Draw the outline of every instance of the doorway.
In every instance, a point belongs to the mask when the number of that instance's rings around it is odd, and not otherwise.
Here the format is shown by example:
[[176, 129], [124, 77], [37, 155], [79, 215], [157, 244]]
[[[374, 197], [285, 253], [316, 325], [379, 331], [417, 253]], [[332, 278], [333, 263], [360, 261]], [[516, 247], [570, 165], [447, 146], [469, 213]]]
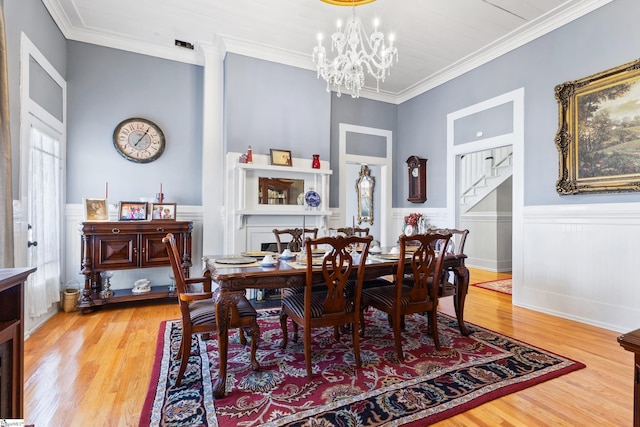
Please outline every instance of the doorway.
[[[353, 218], [357, 213], [357, 206], [351, 211], [346, 209], [351, 206], [348, 200], [356, 200], [355, 182], [357, 178], [349, 177], [354, 170], [359, 171], [362, 164], [368, 165], [370, 169], [375, 170], [376, 190], [374, 197], [374, 209], [378, 208], [373, 224], [379, 226], [379, 234], [373, 234], [375, 239], [379, 241], [382, 246], [390, 246], [393, 235], [391, 217], [392, 197], [391, 193], [392, 171], [392, 131], [340, 123], [339, 128], [339, 174], [340, 192], [339, 196], [340, 216], [339, 222], [340, 226], [352, 226]], [[379, 205], [375, 200], [376, 196], [379, 200]]]
[[66, 82], [53, 66], [23, 32], [21, 38], [21, 77], [20, 188], [20, 209], [23, 213], [21, 223], [16, 225], [16, 229], [26, 230], [26, 235], [16, 244], [21, 254], [21, 263], [38, 269], [27, 279], [25, 295], [26, 333], [46, 321], [46, 317], [58, 311], [56, 303], [60, 300], [61, 280], [63, 273], [62, 253], [64, 236], [63, 231], [66, 129]]
[[[513, 147], [513, 159], [511, 214], [512, 222], [511, 226], [512, 258], [513, 300], [517, 302], [519, 295], [519, 289], [523, 282], [524, 263], [522, 241], [523, 243], [524, 175], [524, 88], [520, 88], [451, 113], [447, 115], [447, 220], [448, 226], [454, 227], [459, 225], [459, 171], [457, 166], [460, 156], [469, 153], [509, 145]], [[509, 113], [508, 131], [483, 137], [482, 133], [478, 132], [471, 134], [469, 138], [456, 138], [456, 121], [475, 116], [499, 106], [507, 106]], [[470, 235], [467, 244], [474, 238]]]

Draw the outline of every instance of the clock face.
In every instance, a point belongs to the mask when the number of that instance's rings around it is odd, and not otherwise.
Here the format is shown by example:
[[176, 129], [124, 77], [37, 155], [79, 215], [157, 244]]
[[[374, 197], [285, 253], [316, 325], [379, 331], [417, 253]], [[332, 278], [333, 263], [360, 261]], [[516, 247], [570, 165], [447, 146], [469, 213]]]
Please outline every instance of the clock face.
[[416, 167], [414, 167], [411, 171], [412, 176], [417, 178], [419, 175], [419, 169]]
[[148, 120], [140, 118], [131, 118], [123, 121], [116, 126], [113, 136], [113, 141], [114, 145], [120, 154], [128, 160], [139, 163], [146, 163], [154, 161], [162, 155], [165, 147], [165, 138], [161, 129], [154, 123]]

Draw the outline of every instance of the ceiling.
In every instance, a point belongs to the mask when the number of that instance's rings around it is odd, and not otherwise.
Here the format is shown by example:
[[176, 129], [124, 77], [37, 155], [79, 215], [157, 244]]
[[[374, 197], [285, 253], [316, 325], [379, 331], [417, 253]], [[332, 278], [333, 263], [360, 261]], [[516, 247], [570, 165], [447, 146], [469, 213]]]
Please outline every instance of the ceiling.
[[[315, 0], [42, 0], [66, 38], [196, 64], [204, 64], [203, 46], [220, 46], [227, 52], [232, 52], [304, 68], [316, 70], [310, 56], [319, 33], [324, 33], [325, 41], [336, 28], [336, 20], [348, 18], [354, 7], [338, 6]], [[380, 86], [380, 92], [376, 94], [374, 78], [366, 78], [366, 85], [373, 90], [363, 92], [360, 96], [399, 103], [427, 90], [585, 14], [611, 0], [379, 0], [354, 8], [369, 33], [375, 16], [380, 19], [380, 30], [385, 34], [394, 33], [400, 61], [392, 67], [391, 74]], [[193, 50], [175, 46], [176, 39], [194, 44]], [[331, 58], [330, 46], [325, 46]]]

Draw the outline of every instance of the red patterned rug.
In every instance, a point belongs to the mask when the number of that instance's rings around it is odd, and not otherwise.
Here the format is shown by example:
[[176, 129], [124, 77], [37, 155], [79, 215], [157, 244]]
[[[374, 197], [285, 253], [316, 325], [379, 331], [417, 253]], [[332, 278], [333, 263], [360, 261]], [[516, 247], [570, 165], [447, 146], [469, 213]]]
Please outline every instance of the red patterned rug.
[[350, 333], [335, 342], [332, 328], [314, 330], [312, 342], [314, 373], [312, 380], [307, 379], [301, 335], [298, 343], [290, 342], [286, 351], [279, 348], [282, 334], [276, 311], [262, 313], [259, 321], [262, 336], [258, 352], [261, 371], [253, 373], [249, 366], [249, 349], [240, 345], [237, 332], [229, 337], [227, 396], [221, 399], [212, 399], [212, 383], [217, 372], [218, 354], [216, 340], [194, 340], [189, 365], [180, 387], [173, 386], [179, 363], [175, 360], [180, 334], [180, 321], [163, 322], [160, 329], [157, 352], [149, 391], [141, 415], [140, 426], [337, 426], [427, 425], [449, 417], [489, 401], [584, 367], [579, 363], [469, 323], [473, 333], [470, 337], [461, 337], [454, 319], [446, 315], [439, 315], [440, 351], [436, 351], [428, 333], [426, 317], [415, 315], [407, 318], [403, 342], [405, 363], [397, 360], [393, 338], [385, 314], [370, 309], [366, 314], [367, 337], [361, 340], [362, 369], [355, 369]]
[[503, 280], [499, 280], [473, 284], [471, 285], [481, 288], [491, 290], [502, 293], [512, 295], [512, 279], [505, 279]]

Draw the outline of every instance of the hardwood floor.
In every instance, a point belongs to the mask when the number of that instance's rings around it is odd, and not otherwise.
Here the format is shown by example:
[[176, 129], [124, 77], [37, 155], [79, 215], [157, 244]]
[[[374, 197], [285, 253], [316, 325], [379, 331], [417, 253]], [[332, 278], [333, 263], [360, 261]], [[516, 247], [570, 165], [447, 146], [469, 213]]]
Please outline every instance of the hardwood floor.
[[[160, 321], [179, 318], [178, 304], [154, 304], [102, 310], [88, 315], [61, 312], [34, 333], [25, 343], [25, 422], [41, 427], [48, 426], [136, 426], [149, 383]], [[632, 426], [633, 394], [633, 355], [620, 347], [616, 340], [618, 333], [512, 306], [511, 296], [471, 286], [466, 303], [465, 318], [471, 322], [584, 363], [586, 368], [493, 401], [437, 424], [443, 426]], [[472, 283], [504, 278], [511, 275], [471, 269]], [[441, 299], [441, 311], [453, 314], [452, 297]]]

